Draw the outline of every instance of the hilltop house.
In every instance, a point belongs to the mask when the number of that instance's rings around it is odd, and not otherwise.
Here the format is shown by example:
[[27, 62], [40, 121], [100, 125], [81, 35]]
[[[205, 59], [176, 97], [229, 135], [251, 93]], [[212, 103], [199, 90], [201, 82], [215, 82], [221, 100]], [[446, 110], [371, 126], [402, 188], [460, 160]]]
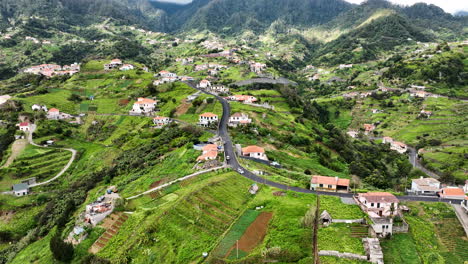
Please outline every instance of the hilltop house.
[[312, 176], [310, 189], [313, 190], [318, 191], [343, 192], [347, 192], [349, 191], [350, 181], [349, 179], [341, 179], [337, 177], [330, 177], [322, 176], [314, 175], [316, 176]]
[[206, 144], [202, 149], [202, 155], [197, 158], [197, 161], [202, 161], [213, 160], [217, 158], [218, 152], [218, 146], [214, 144]]
[[263, 148], [256, 146], [247, 146], [249, 147], [242, 148], [242, 156], [250, 157], [252, 158], [264, 160], [268, 160], [268, 159]]
[[14, 184], [12, 187], [13, 192], [15, 196], [24, 196], [29, 194], [29, 185], [26, 183], [20, 183], [18, 184]]
[[266, 64], [254, 62], [250, 62], [250, 70], [255, 73], [259, 74], [260, 73], [266, 69]]
[[27, 73], [38, 75], [43, 75], [50, 78], [51, 77], [58, 75], [72, 75], [80, 71], [80, 65], [76, 63], [69, 65], [64, 65], [62, 68], [60, 65], [52, 64], [43, 64], [35, 66], [30, 67], [25, 69], [24, 72]]
[[365, 124], [363, 125], [366, 136], [367, 135], [371, 132], [375, 130], [376, 126], [375, 128], [375, 125], [371, 124]]
[[211, 113], [207, 112], [209, 113], [206, 113], [199, 115], [199, 125], [206, 127], [214, 123], [218, 122], [218, 115]]
[[248, 95], [234, 95], [227, 97], [230, 99], [228, 100], [236, 101], [244, 103], [253, 103], [257, 101], [258, 99], [256, 97]]
[[157, 128], [162, 128], [162, 127], [171, 123], [171, 119], [168, 117], [164, 117], [158, 116], [154, 118], [153, 117], [153, 122]]
[[20, 131], [26, 132], [30, 131], [31, 128], [29, 123], [27, 122], [22, 122], [16, 125], [18, 126]]
[[205, 79], [205, 80], [200, 81], [199, 85], [197, 86], [200, 88], [206, 88], [211, 86], [211, 82]]
[[218, 93], [216, 94], [223, 93], [227, 93], [231, 90], [229, 88], [223, 85], [214, 85], [216, 86], [211, 86], [210, 88], [211, 92]]
[[465, 199], [465, 193], [462, 188], [452, 187], [446, 187], [448, 188], [443, 188], [438, 194], [441, 198], [448, 199], [454, 199], [461, 200]]
[[437, 180], [433, 178], [425, 178], [421, 177], [418, 179], [414, 179], [412, 180], [411, 191], [417, 194], [434, 194], [432, 195], [438, 194], [436, 193], [440, 191], [440, 182]]
[[113, 59], [109, 64], [105, 64], [104, 66], [104, 70], [110, 70], [118, 67], [122, 65], [123, 64], [121, 60], [119, 59]]
[[239, 125], [243, 125], [250, 124], [252, 121], [247, 114], [243, 113], [235, 113], [229, 119], [229, 121], [228, 125], [232, 127], [236, 127]]
[[124, 64], [123, 66], [119, 68], [120, 71], [124, 71], [133, 70], [134, 68], [134, 66], [130, 64]]
[[132, 110], [130, 110], [130, 115], [134, 115], [149, 114], [153, 112], [154, 111], [158, 101], [146, 98], [139, 98], [138, 97], [137, 102], [134, 103]]
[[401, 142], [395, 141], [390, 137], [384, 137], [382, 143], [384, 144], [389, 143], [390, 145], [390, 149], [394, 150], [402, 154], [406, 152], [407, 152], [407, 145]]

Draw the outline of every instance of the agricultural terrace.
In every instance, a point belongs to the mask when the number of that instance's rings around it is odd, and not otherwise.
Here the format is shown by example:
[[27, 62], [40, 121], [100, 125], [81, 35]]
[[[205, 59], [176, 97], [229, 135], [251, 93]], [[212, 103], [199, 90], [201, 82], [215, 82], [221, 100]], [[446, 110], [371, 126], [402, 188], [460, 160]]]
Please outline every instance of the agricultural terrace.
[[28, 145], [13, 162], [10, 166], [0, 169], [0, 191], [5, 191], [9, 190], [13, 184], [19, 183], [23, 180], [30, 178], [35, 177], [37, 182], [44, 181], [54, 176], [63, 169], [70, 159], [71, 153], [67, 151], [50, 148], [41, 148], [30, 145]]
[[459, 263], [461, 264], [468, 259], [468, 242], [465, 234], [453, 210], [450, 205], [442, 203], [409, 202], [406, 204], [412, 211], [405, 216], [405, 220], [410, 224], [410, 232], [406, 234], [395, 234], [391, 239], [383, 241], [382, 245], [384, 252], [385, 262], [392, 263]]

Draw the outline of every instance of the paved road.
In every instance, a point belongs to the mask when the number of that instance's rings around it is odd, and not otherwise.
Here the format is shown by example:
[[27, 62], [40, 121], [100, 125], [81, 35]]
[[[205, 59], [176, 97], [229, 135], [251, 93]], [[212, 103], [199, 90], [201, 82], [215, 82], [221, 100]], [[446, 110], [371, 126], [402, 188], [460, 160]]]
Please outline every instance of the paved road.
[[467, 236], [468, 236], [468, 215], [464, 210], [459, 203], [455, 204], [452, 204], [453, 207], [460, 222], [464, 229]]
[[[65, 173], [76, 159], [77, 152], [75, 149], [67, 148], [65, 149], [61, 149], [68, 151], [72, 153], [72, 155], [70, 159], [63, 169], [55, 176], [52, 178], [46, 181], [30, 185], [28, 186], [30, 187], [34, 187], [44, 185], [49, 183], [57, 179]], [[32, 135], [36, 128], [36, 124], [31, 124], [31, 130], [28, 134], [28, 141], [30, 144], [35, 146], [44, 148], [44, 147], [34, 143], [32, 137]]]
[[[211, 95], [221, 102], [223, 109], [223, 114], [219, 124], [218, 134], [224, 142], [225, 155], [231, 158], [226, 162], [231, 168], [243, 176], [256, 182], [280, 189], [293, 191], [301, 193], [310, 193], [329, 196], [344, 197], [352, 197], [353, 193], [338, 193], [314, 191], [307, 189], [285, 185], [280, 183], [274, 182], [258, 176], [244, 168], [239, 164], [228, 130], [227, 125], [230, 115], [230, 106], [228, 101], [221, 97], [197, 88], [193, 83], [185, 82], [188, 85], [193, 88], [201, 91], [206, 94]], [[406, 195], [404, 196], [398, 196], [399, 200], [404, 201], [413, 201], [436, 202], [444, 202], [459, 203], [459, 200], [441, 199], [437, 197], [415, 196], [410, 196]], [[239, 172], [241, 169], [243, 173]]]

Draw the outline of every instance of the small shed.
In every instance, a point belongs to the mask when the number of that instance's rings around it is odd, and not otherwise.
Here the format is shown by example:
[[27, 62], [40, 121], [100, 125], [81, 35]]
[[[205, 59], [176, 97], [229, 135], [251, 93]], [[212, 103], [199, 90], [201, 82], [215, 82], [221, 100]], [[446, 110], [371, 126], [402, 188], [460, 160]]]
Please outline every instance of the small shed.
[[255, 194], [258, 192], [259, 188], [257, 184], [255, 182], [254, 185], [253, 183], [249, 189], [249, 192], [254, 195]]
[[26, 183], [21, 183], [13, 185], [13, 191], [16, 196], [24, 196], [29, 194], [29, 185]]
[[321, 214], [319, 218], [320, 224], [324, 225], [322, 226], [327, 226], [332, 223], [332, 218], [330, 214], [325, 210], [321, 213]]

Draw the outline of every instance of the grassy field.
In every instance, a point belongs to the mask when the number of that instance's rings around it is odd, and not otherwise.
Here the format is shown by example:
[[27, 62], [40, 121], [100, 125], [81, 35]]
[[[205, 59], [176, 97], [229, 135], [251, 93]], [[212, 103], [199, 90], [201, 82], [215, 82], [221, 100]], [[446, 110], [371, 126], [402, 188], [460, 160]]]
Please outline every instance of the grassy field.
[[323, 227], [319, 229], [318, 236], [318, 240], [319, 250], [333, 250], [341, 252], [346, 252], [358, 254], [365, 255], [365, 253], [361, 238], [351, 236], [351, 225], [349, 224], [334, 223], [327, 227]]

